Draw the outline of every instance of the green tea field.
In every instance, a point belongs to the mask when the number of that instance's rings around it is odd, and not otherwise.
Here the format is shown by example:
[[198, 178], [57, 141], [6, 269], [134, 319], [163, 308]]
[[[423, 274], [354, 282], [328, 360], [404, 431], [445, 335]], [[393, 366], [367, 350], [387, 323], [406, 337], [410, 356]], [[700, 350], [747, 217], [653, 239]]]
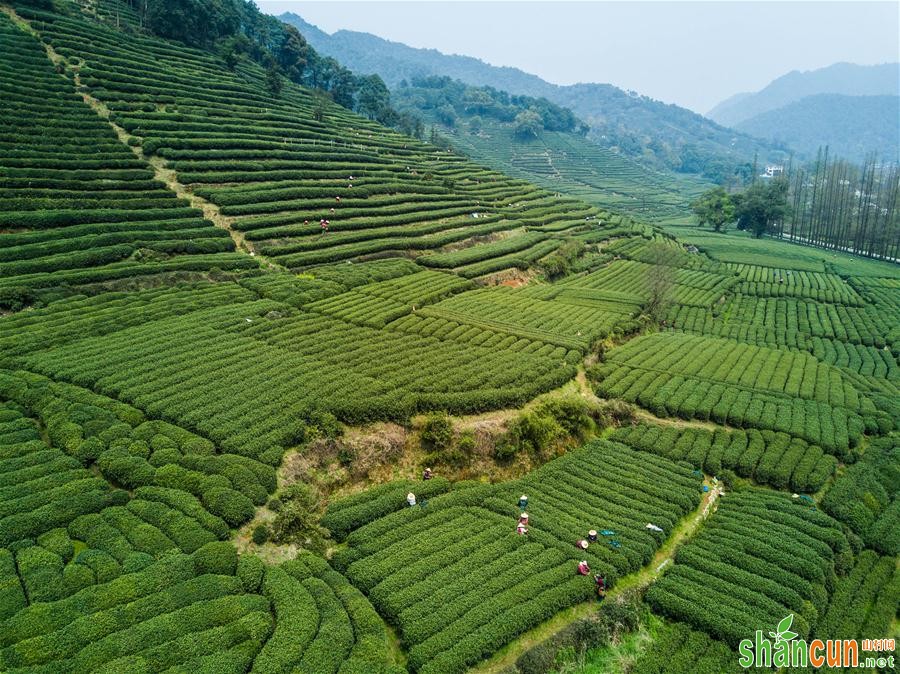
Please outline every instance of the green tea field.
[[797, 639], [896, 638], [900, 573], [900, 265], [734, 233], [716, 234], [678, 220], [701, 184], [677, 185], [608, 151], [550, 133], [526, 150], [472, 135], [463, 155], [391, 129], [276, 70], [262, 53], [267, 37], [232, 53], [163, 38], [146, 28], [140, 2], [0, 1], [0, 460], [0, 672], [403, 674], [577, 672], [738, 672], [739, 642], [792, 616]]

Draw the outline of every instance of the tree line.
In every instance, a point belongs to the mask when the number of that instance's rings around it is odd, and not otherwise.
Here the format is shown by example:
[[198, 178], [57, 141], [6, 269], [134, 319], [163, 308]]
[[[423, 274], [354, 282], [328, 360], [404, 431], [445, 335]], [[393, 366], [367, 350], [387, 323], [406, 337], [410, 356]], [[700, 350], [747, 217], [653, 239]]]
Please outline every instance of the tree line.
[[873, 153], [861, 166], [830, 155], [829, 148], [819, 149], [815, 161], [794, 166], [791, 161], [783, 176], [763, 179], [755, 176], [751, 185], [741, 192], [730, 192], [721, 186], [710, 189], [693, 202], [692, 208], [700, 226], [708, 225], [718, 232], [733, 222], [738, 229], [751, 231], [757, 238], [767, 234], [797, 242], [876, 258], [897, 260], [900, 255], [900, 221], [897, 206], [900, 183], [900, 166], [879, 162]]
[[841, 158], [831, 156], [827, 147], [818, 151], [816, 161], [789, 171], [791, 218], [776, 230], [776, 234], [795, 241], [876, 258], [893, 259], [900, 257], [900, 220], [897, 209], [900, 168], [895, 164], [881, 164], [873, 153], [860, 166]]

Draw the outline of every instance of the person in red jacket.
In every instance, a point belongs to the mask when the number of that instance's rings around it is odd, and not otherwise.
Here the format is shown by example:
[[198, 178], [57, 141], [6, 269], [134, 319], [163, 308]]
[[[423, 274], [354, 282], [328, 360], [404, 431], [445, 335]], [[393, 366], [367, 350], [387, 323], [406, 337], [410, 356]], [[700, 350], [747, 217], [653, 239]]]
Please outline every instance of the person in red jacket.
[[578, 563], [577, 569], [579, 574], [586, 576], [590, 574], [590, 568], [586, 560], [583, 560]]

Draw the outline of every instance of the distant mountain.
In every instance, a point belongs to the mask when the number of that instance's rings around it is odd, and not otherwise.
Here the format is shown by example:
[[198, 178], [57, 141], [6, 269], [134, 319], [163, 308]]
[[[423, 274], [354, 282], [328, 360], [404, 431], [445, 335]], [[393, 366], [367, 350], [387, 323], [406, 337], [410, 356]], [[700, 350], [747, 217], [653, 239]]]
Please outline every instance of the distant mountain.
[[900, 162], [900, 131], [897, 124], [900, 119], [900, 96], [848, 96], [836, 94], [820, 94], [806, 97], [779, 108], [759, 114], [738, 124], [737, 128], [753, 135], [780, 140], [807, 155], [815, 153], [818, 147], [828, 145], [832, 153], [859, 163], [871, 152], [876, 151], [882, 160]]
[[296, 14], [286, 13], [278, 18], [296, 27], [316, 50], [334, 58], [354, 71], [365, 74], [378, 73], [390, 88], [395, 89], [404, 81], [430, 76], [448, 76], [474, 86], [488, 86], [514, 94], [546, 98], [554, 103], [568, 107], [579, 117], [591, 124], [591, 139], [604, 147], [642, 160], [658, 168], [701, 174], [716, 181], [728, 179], [739, 164], [748, 165], [757, 153], [761, 161], [787, 156], [777, 145], [726, 128], [696, 113], [606, 84], [553, 85], [536, 76], [514, 68], [493, 66], [473, 57], [445, 54], [433, 49], [414, 48], [369, 34], [342, 30], [331, 35], [308, 23]]
[[548, 97], [558, 87], [536, 76], [514, 68], [493, 66], [473, 57], [445, 54], [434, 49], [413, 48], [401, 43], [390, 41], [368, 33], [344, 30], [329, 34], [309, 23], [295, 13], [285, 13], [277, 18], [296, 27], [314, 48], [336, 59], [354, 71], [365, 74], [378, 73], [391, 90], [395, 88], [404, 80], [435, 75], [446, 76], [472, 84], [490, 86], [513, 93]]
[[827, 67], [810, 71], [793, 71], [775, 80], [758, 92], [737, 94], [720, 103], [707, 113], [707, 117], [725, 126], [740, 128], [740, 123], [762, 113], [782, 107], [806, 97], [821, 94], [840, 94], [848, 96], [900, 95], [900, 64], [894, 63], [867, 66], [848, 63], [837, 63]]

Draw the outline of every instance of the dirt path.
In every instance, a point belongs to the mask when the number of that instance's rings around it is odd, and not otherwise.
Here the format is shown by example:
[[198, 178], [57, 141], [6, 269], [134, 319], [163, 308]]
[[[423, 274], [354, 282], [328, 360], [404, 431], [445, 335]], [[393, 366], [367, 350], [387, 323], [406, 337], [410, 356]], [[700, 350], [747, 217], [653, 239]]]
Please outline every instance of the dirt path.
[[687, 420], [677, 417], [659, 417], [642, 408], [635, 406], [635, 415], [638, 420], [664, 426], [670, 426], [684, 429], [691, 428], [702, 429], [712, 431], [719, 429], [732, 430], [741, 430], [737, 428], [725, 425], [718, 425], [712, 422], [701, 421], [697, 420]]
[[[611, 599], [629, 589], [650, 584], [662, 574], [670, 564], [680, 546], [694, 535], [705, 519], [715, 510], [717, 500], [720, 494], [719, 490], [712, 487], [711, 479], [704, 475], [704, 483], [710, 485], [710, 491], [705, 493], [698, 507], [691, 513], [684, 517], [656, 553], [650, 563], [633, 573], [627, 575], [620, 579], [609, 593], [607, 599]], [[514, 663], [525, 651], [550, 638], [578, 619], [589, 616], [597, 610], [597, 601], [591, 600], [576, 605], [557, 614], [553, 618], [530, 630], [469, 671], [475, 674], [497, 674]]]

